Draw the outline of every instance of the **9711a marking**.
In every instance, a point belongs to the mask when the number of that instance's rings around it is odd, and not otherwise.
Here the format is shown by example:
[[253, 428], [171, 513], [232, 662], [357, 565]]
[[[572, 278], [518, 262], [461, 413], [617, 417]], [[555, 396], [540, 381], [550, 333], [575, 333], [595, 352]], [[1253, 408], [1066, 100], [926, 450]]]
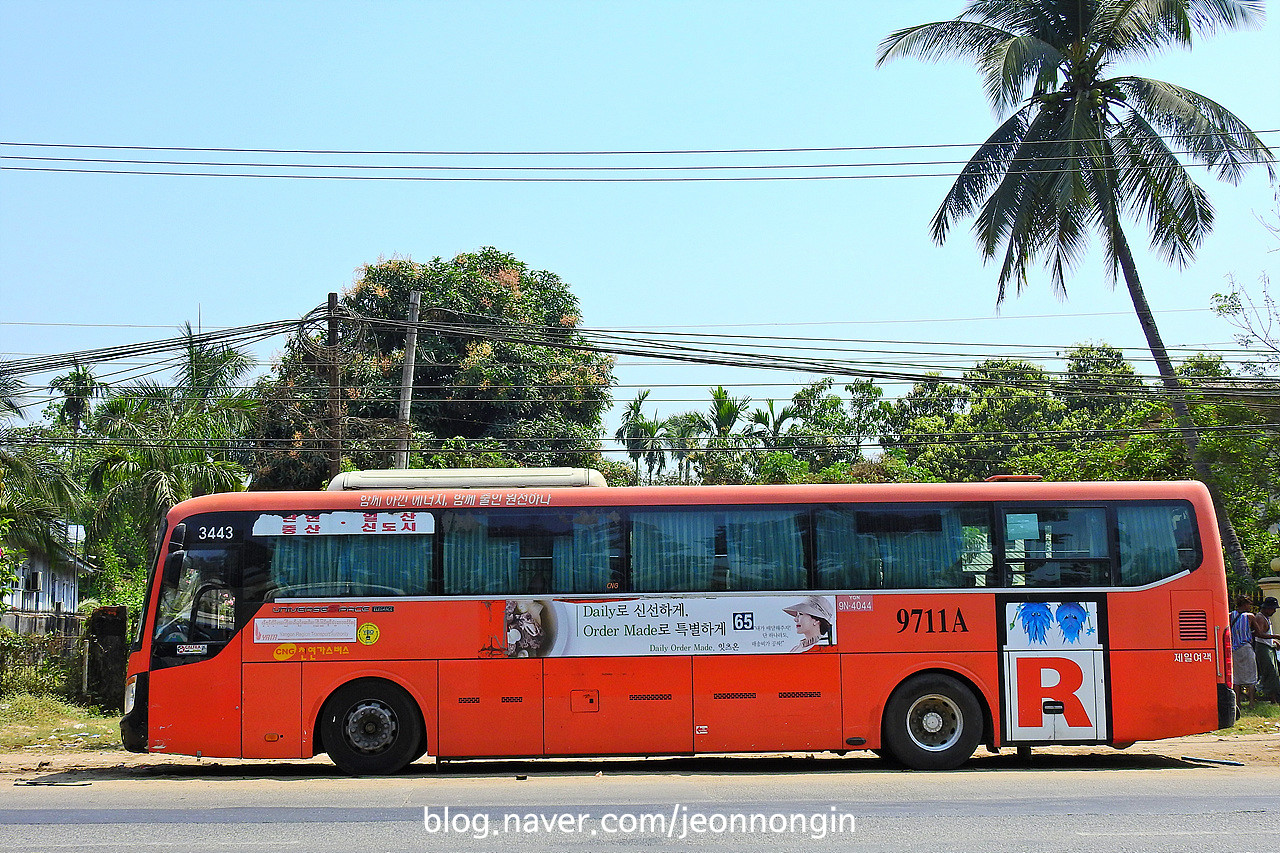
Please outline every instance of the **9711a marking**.
[[912, 633], [967, 633], [968, 629], [961, 610], [957, 606], [953, 615], [945, 608], [927, 609], [923, 608], [899, 609], [896, 616], [899, 626], [898, 633], [902, 633], [911, 628]]

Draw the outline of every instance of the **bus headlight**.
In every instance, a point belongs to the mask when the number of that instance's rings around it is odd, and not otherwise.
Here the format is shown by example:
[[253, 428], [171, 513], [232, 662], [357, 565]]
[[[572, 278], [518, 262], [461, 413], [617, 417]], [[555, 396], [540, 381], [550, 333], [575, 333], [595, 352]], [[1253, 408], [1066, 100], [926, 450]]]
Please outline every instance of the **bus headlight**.
[[132, 713], [135, 703], [137, 675], [128, 678], [125, 686], [124, 697], [124, 706], [123, 710], [125, 715]]

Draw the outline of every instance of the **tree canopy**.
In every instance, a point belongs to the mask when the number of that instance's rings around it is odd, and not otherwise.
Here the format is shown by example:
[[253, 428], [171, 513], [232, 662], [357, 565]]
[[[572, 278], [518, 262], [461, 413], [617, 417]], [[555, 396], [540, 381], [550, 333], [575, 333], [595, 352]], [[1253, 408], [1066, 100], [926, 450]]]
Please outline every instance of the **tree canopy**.
[[[578, 301], [566, 283], [552, 272], [535, 270], [508, 253], [486, 248], [426, 263], [397, 258], [367, 265], [340, 301], [347, 326], [340, 351], [344, 446], [357, 468], [388, 467], [400, 429], [396, 422], [410, 293], [422, 293], [411, 416], [412, 446], [419, 460], [453, 442], [482, 442], [478, 447], [498, 447], [514, 463], [537, 465], [588, 463], [598, 449], [602, 414], [611, 402], [613, 358], [588, 349], [576, 330], [581, 321]], [[317, 488], [328, 475], [323, 449], [333, 430], [328, 408], [329, 368], [323, 332], [300, 333], [286, 345], [281, 361], [256, 390], [263, 405], [257, 433], [263, 441], [254, 471], [254, 488]]]

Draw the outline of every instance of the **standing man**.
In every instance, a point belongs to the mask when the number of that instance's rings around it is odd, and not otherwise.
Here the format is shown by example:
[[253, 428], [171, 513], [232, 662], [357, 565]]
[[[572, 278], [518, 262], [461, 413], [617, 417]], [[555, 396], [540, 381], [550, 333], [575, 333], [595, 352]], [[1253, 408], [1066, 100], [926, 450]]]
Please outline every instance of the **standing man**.
[[1277, 657], [1275, 642], [1280, 636], [1273, 633], [1270, 620], [1280, 604], [1275, 597], [1267, 597], [1262, 602], [1259, 613], [1251, 615], [1253, 631], [1253, 648], [1256, 658], [1258, 681], [1255, 696], [1269, 702], [1280, 703], [1280, 675], [1277, 671]]
[[1237, 708], [1242, 712], [1246, 704], [1252, 705], [1257, 681], [1257, 658], [1254, 652], [1252, 640], [1253, 630], [1252, 600], [1246, 595], [1238, 595], [1236, 608], [1230, 615], [1233, 679], [1237, 700]]

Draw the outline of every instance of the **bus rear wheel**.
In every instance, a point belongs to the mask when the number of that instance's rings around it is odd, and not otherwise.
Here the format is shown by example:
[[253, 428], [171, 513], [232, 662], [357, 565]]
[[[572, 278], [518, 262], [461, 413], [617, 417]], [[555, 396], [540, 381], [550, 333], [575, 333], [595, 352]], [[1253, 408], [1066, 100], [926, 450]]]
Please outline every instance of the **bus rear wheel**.
[[400, 771], [422, 753], [418, 750], [423, 740], [423, 727], [416, 703], [402, 688], [380, 679], [362, 679], [343, 685], [331, 695], [324, 705], [320, 720], [321, 740], [331, 760], [343, 771], [352, 775], [389, 775]]
[[886, 707], [883, 723], [884, 743], [890, 754], [907, 767], [920, 770], [950, 770], [961, 766], [973, 753], [981, 739], [983, 724], [981, 706], [971, 690], [957, 679], [941, 674], [926, 673], [908, 679], [894, 691]]

